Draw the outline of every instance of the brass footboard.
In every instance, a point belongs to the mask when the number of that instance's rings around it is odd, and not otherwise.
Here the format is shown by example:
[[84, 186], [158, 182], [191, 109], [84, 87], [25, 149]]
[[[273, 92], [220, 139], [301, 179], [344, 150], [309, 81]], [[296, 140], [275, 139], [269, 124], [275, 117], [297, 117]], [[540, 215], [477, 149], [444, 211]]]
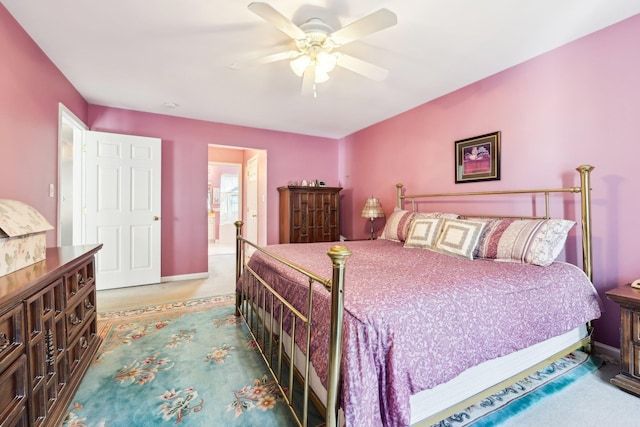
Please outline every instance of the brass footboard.
[[[327, 402], [318, 402], [324, 406], [326, 426], [337, 427], [339, 369], [342, 350], [343, 304], [345, 263], [351, 252], [343, 246], [334, 246], [327, 253], [333, 263], [333, 276], [331, 280], [319, 276], [242, 238], [242, 221], [236, 221], [236, 283], [241, 283], [236, 295], [236, 314], [242, 317], [250, 332], [294, 417], [300, 426], [306, 427], [309, 419], [309, 404], [311, 391], [309, 385], [310, 363], [310, 344], [314, 285], [319, 284], [331, 292], [331, 318], [329, 340]], [[248, 246], [308, 277], [307, 306], [306, 316], [276, 291], [247, 264], [246, 250]], [[300, 371], [296, 369], [296, 326], [299, 322], [305, 328], [306, 344], [304, 351], [304, 368]], [[303, 390], [301, 402], [294, 402], [294, 381], [297, 377]], [[290, 324], [288, 351], [285, 347], [285, 338], [284, 324], [287, 318]], [[283, 366], [288, 366], [287, 372], [283, 374]]]

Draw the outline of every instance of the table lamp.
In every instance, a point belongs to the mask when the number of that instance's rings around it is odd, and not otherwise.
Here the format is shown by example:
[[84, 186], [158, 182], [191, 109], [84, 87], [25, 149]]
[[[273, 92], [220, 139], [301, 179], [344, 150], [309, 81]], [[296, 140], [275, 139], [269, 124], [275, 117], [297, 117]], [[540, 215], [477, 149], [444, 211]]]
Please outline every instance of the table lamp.
[[370, 224], [370, 240], [375, 240], [374, 229], [374, 220], [377, 218], [381, 218], [385, 217], [385, 215], [380, 202], [377, 198], [371, 197], [366, 200], [365, 205], [361, 213], [361, 217], [365, 218], [369, 218]]

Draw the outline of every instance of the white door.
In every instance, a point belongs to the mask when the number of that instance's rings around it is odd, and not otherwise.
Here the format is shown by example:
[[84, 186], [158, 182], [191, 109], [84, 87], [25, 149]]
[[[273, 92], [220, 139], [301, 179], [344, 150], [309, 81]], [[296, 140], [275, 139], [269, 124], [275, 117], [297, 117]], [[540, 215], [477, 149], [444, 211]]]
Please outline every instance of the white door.
[[85, 140], [86, 148], [86, 243], [103, 243], [103, 249], [97, 253], [96, 264], [97, 289], [108, 289], [160, 282], [161, 238], [160, 215], [161, 203], [161, 139], [96, 132], [87, 132]]
[[247, 208], [246, 223], [244, 230], [244, 237], [248, 240], [254, 243], [258, 244], [258, 156], [254, 156], [247, 161], [247, 197], [246, 204]]

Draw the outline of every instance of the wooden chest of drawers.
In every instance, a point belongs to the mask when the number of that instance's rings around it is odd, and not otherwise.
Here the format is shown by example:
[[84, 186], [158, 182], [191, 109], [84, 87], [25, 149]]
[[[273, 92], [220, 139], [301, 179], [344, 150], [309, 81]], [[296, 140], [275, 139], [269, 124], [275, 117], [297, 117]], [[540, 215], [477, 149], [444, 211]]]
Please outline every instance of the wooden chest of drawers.
[[620, 307], [621, 312], [620, 327], [620, 366], [621, 372], [611, 379], [611, 383], [629, 392], [640, 396], [640, 290], [634, 289], [628, 285], [605, 292], [607, 297], [617, 303]]
[[341, 188], [331, 187], [288, 186], [278, 188], [280, 199], [280, 214], [279, 231], [280, 243], [307, 243], [337, 241], [340, 236], [340, 194]]
[[77, 247], [48, 248], [47, 259], [0, 278], [0, 426], [56, 426], [60, 424], [67, 408], [100, 343], [97, 331], [95, 300], [95, 274], [94, 255], [103, 245]]

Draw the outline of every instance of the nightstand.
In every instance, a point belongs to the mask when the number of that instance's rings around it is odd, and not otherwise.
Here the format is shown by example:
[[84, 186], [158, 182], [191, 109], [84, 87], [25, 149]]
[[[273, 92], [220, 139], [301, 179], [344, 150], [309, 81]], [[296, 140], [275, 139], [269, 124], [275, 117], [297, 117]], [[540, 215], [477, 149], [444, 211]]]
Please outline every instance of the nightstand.
[[621, 310], [620, 331], [620, 368], [621, 372], [611, 379], [611, 383], [626, 391], [634, 394], [640, 396], [640, 290], [631, 288], [631, 285], [626, 285], [606, 292], [607, 297], [618, 304]]

